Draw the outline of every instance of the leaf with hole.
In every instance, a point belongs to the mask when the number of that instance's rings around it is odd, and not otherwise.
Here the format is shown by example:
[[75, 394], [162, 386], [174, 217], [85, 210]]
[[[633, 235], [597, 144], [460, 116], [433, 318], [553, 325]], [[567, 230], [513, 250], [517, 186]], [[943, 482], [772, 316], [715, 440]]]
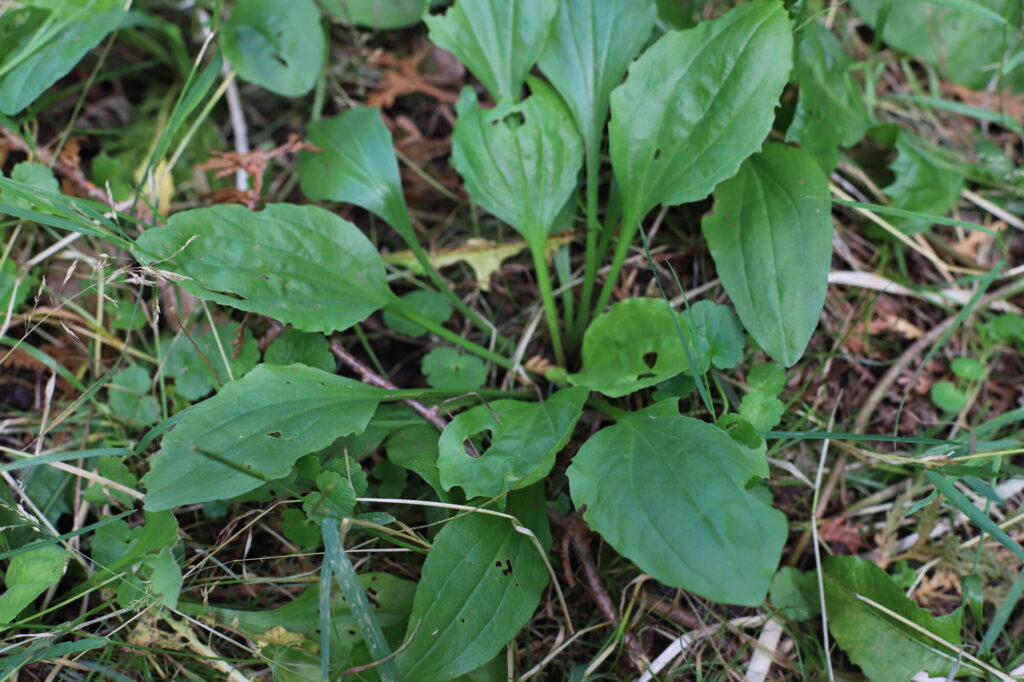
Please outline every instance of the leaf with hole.
[[306, 332], [330, 332], [344, 330], [361, 321], [394, 298], [386, 282], [384, 266], [376, 248], [356, 226], [321, 208], [273, 203], [260, 212], [252, 212], [238, 205], [223, 205], [186, 211], [173, 215], [164, 226], [147, 230], [137, 241], [137, 257], [145, 264], [186, 277], [178, 284], [195, 296], [243, 310], [266, 315]]
[[716, 188], [715, 213], [703, 219], [702, 228], [721, 280], [744, 325], [757, 342], [774, 360], [789, 368], [800, 359], [816, 326], [824, 304], [832, 249], [832, 229], [828, 181], [811, 156], [805, 151], [773, 143], [744, 163], [738, 174]]
[[576, 386], [584, 386], [613, 398], [623, 396], [643, 388], [657, 384], [682, 372], [691, 373], [684, 342], [689, 343], [691, 352], [698, 363], [697, 373], [707, 372], [711, 360], [695, 336], [691, 326], [684, 317], [672, 309], [665, 300], [652, 298], [633, 298], [616, 304], [607, 312], [597, 317], [588, 327], [583, 340], [583, 366], [579, 373], [569, 375], [569, 382]]
[[[548, 582], [548, 574], [540, 552], [527, 535], [517, 531], [508, 519], [482, 513], [463, 513], [446, 523], [435, 539], [424, 565], [410, 616], [406, 639], [412, 639], [396, 658], [401, 679], [422, 682], [447, 682], [488, 662], [509, 642], [532, 615]], [[539, 535], [547, 525], [543, 506], [524, 490], [510, 494], [508, 512]]]
[[141, 479], [147, 490], [146, 509], [162, 510], [181, 505], [231, 498], [259, 487], [266, 481], [286, 477], [299, 457], [324, 448], [340, 437], [364, 431], [386, 391], [301, 365], [282, 366], [260, 365], [243, 378], [227, 384], [218, 394], [186, 411], [163, 440], [161, 454], [153, 460], [149, 472]]
[[610, 153], [615, 176], [622, 188], [623, 223], [629, 231], [656, 204], [674, 205], [704, 199], [719, 182], [735, 174], [741, 162], [760, 147], [774, 120], [774, 109], [790, 72], [792, 44], [789, 21], [781, 2], [758, 0], [739, 6], [718, 19], [702, 22], [693, 29], [667, 32], [630, 67], [628, 77], [611, 95]]
[[424, 16], [431, 41], [454, 54], [476, 77], [496, 100], [518, 101], [524, 80], [544, 51], [558, 8], [558, 0], [504, 0], [500, 3], [489, 0], [459, 0], [442, 16]]
[[463, 178], [468, 192], [478, 204], [516, 229], [534, 250], [542, 250], [557, 217], [576, 188], [578, 174], [583, 158], [583, 147], [570, 113], [555, 91], [540, 81], [531, 79], [531, 96], [518, 104], [503, 101], [491, 110], [482, 109], [472, 88], [465, 88], [457, 105], [458, 116], [452, 141], [452, 162]]
[[[957, 665], [963, 611], [959, 608], [945, 616], [935, 618], [926, 610], [919, 607], [896, 586], [886, 572], [870, 561], [850, 556], [832, 556], [826, 558], [823, 566], [826, 606], [829, 619], [829, 629], [839, 645], [868, 678], [876, 682], [905, 682], [923, 670], [935, 674], [944, 674]], [[857, 595], [868, 598], [952, 645], [945, 647], [861, 599]]]
[[850, 73], [853, 62], [847, 55], [836, 37], [823, 25], [817, 21], [810, 21], [804, 27], [801, 33], [793, 76], [800, 90], [797, 106], [792, 122], [786, 133], [786, 140], [798, 143], [813, 156], [824, 172], [830, 173], [837, 163], [839, 147], [850, 147], [860, 140], [870, 123], [862, 92]]
[[[502, 400], [475, 407], [458, 415], [446, 427], [439, 440], [438, 468], [442, 485], [447, 492], [457, 486], [462, 488], [468, 499], [479, 497], [497, 497], [508, 491], [526, 487], [544, 478], [554, 466], [556, 456], [569, 440], [589, 392], [581, 387], [558, 391], [542, 403]], [[467, 453], [465, 444], [483, 432], [489, 433], [490, 445], [474, 458]]]
[[575, 456], [567, 472], [573, 502], [579, 509], [586, 505], [585, 520], [615, 549], [635, 563], [638, 568], [666, 585], [681, 588], [718, 602], [756, 606], [764, 600], [787, 536], [786, 517], [746, 489], [751, 479], [766, 477], [768, 472], [763, 446], [758, 451], [740, 445], [718, 427], [695, 419], [665, 413], [656, 406], [627, 416], [591, 437]]
[[313, 0], [290, 0], [286, 4], [275, 0], [238, 0], [228, 21], [224, 23], [221, 34], [221, 43], [225, 54], [240, 77], [280, 95], [291, 97], [303, 96], [312, 89], [324, 64], [326, 53], [326, 42], [320, 24], [320, 13]]
[[629, 64], [635, 57], [651, 34], [656, 16], [656, 9], [652, 0], [561, 0], [552, 33], [540, 62], [540, 68], [565, 101], [585, 141], [588, 157], [598, 164], [602, 140], [609, 111], [609, 94], [621, 81]]
[[415, 239], [407, 210], [391, 134], [383, 122], [379, 108], [356, 107], [337, 116], [312, 123], [308, 129], [308, 140], [323, 151], [301, 150], [297, 164], [302, 192], [312, 201], [333, 201], [355, 204], [377, 215], [408, 240]]
[[[123, 7], [110, 8], [94, 3], [78, 3], [77, 10], [60, 17], [58, 12], [44, 30], [19, 36], [19, 44], [0, 64], [0, 112], [12, 117], [33, 102], [48, 88], [69, 72], [91, 50], [120, 25], [127, 14]], [[72, 7], [77, 3], [67, 3]]]

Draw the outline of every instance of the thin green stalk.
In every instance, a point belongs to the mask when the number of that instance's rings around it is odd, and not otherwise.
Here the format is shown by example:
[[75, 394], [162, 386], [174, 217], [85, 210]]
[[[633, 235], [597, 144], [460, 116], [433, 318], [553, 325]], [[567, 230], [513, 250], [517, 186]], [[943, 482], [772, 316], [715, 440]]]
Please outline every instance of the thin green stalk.
[[638, 221], [632, 218], [628, 221], [624, 219], [608, 275], [602, 288], [595, 309], [599, 312], [603, 310], [607, 304], [617, 281], [619, 273], [628, 253], [630, 244], [636, 232]]
[[539, 287], [553, 347], [558, 365], [566, 368], [566, 358], [560, 331], [558, 314], [549, 270], [547, 265], [545, 251], [545, 244], [542, 242], [538, 244], [531, 244], [530, 249], [538, 279]]
[[496, 327], [467, 305], [451, 288], [441, 275], [416, 237], [411, 223], [406, 216], [404, 225], [397, 226], [396, 230], [406, 243], [424, 272], [435, 286], [452, 304], [457, 310], [465, 316], [479, 329], [487, 332], [494, 337], [499, 347], [503, 349], [510, 349], [514, 346], [511, 341], [497, 331]]
[[598, 239], [601, 227], [598, 217], [598, 190], [599, 156], [594, 153], [588, 153], [586, 164], [586, 208], [587, 224], [585, 248], [584, 280], [577, 317], [573, 328], [571, 344], [575, 347], [581, 341], [583, 333], [590, 321], [593, 295], [600, 258]]
[[466, 339], [419, 312], [416, 308], [396, 297], [386, 305], [385, 309], [418, 324], [433, 333], [464, 349], [507, 369], [512, 369], [512, 362], [505, 357]]

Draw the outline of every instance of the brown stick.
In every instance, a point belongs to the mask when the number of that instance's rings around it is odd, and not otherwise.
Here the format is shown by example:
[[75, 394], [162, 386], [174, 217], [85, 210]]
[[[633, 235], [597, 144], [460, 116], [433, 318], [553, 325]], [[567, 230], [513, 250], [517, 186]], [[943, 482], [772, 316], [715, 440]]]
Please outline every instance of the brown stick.
[[[333, 354], [340, 360], [359, 374], [363, 382], [372, 385], [395, 391], [398, 387], [385, 379], [346, 350], [339, 340], [333, 338], [330, 346]], [[447, 423], [440, 415], [437, 407], [429, 408], [418, 401], [413, 399], [407, 399], [403, 401], [427, 421], [436, 427], [439, 431], [443, 431]]]

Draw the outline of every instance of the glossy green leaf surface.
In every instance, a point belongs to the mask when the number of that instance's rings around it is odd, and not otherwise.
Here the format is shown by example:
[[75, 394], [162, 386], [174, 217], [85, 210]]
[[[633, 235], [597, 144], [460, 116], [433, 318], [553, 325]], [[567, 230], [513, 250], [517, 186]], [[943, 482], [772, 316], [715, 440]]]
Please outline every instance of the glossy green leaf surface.
[[496, 100], [505, 99], [517, 102], [523, 84], [530, 70], [544, 51], [558, 8], [558, 0], [504, 0], [500, 3], [489, 0], [459, 0], [442, 16], [424, 16], [431, 41], [454, 54], [476, 77]]
[[[556, 455], [568, 442], [589, 392], [581, 387], [558, 391], [542, 403], [535, 403], [511, 400], [500, 400], [475, 407], [458, 415], [448, 425], [440, 437], [438, 466], [441, 482], [445, 490], [461, 487], [469, 500], [475, 497], [495, 497], [511, 490], [526, 487], [545, 477], [554, 465]], [[469, 456], [464, 445], [467, 440], [485, 431], [489, 432], [491, 445], [477, 457]]]
[[147, 230], [138, 240], [140, 260], [162, 270], [172, 270], [187, 277], [178, 284], [196, 296], [247, 311], [264, 314], [303, 331], [328, 333], [347, 329], [376, 311], [393, 297], [386, 282], [384, 265], [375, 247], [356, 226], [321, 208], [286, 204], [272, 204], [257, 213], [237, 205], [222, 205], [176, 213], [165, 226]]
[[870, 121], [860, 88], [850, 75], [850, 68], [853, 62], [846, 54], [837, 38], [818, 21], [811, 21], [802, 29], [793, 75], [800, 89], [796, 112], [786, 134], [787, 141], [797, 142], [815, 158], [822, 170], [828, 173], [834, 168], [838, 159], [838, 148], [852, 146], [863, 136]]
[[0, 597], [0, 625], [5, 625], [16, 619], [19, 613], [52, 585], [60, 580], [70, 556], [65, 550], [55, 544], [21, 552], [14, 556], [7, 567], [4, 578], [5, 590]]
[[[994, 74], [991, 67], [1001, 62], [1013, 34], [1021, 29], [1022, 5], [1021, 0], [962, 0], [958, 2], [943, 1], [893, 2], [886, 0], [851, 0], [850, 5], [872, 28], [877, 27], [881, 8], [889, 4], [882, 39], [893, 47], [935, 65], [943, 75], [958, 84], [979, 90], [985, 88]], [[1019, 64], [1006, 81], [1019, 92], [1024, 86], [1024, 69]]]
[[653, 0], [562, 0], [548, 44], [540, 62], [540, 68], [563, 98], [572, 113], [587, 146], [588, 155], [599, 155], [601, 141], [608, 115], [610, 93], [621, 81], [629, 65], [651, 34], [656, 17], [656, 8]]
[[[413, 640], [396, 656], [400, 679], [421, 682], [447, 682], [486, 663], [504, 647], [532, 615], [548, 582], [548, 574], [538, 549], [526, 535], [516, 531], [508, 519], [480, 513], [467, 513], [448, 522], [436, 537], [424, 565], [414, 601], [407, 634]], [[510, 495], [508, 512], [540, 536], [540, 526], [547, 527], [543, 505], [531, 504], [524, 490]]]
[[[907, 134], [901, 133], [897, 139], [896, 146], [899, 155], [890, 166], [897, 179], [893, 183], [884, 188], [894, 207], [930, 215], [943, 216], [954, 206], [964, 187], [964, 176], [959, 172], [946, 166], [923, 149], [911, 142]], [[889, 221], [904, 231], [913, 234], [929, 228], [932, 224], [928, 221], [890, 217]]]
[[786, 517], [746, 489], [751, 478], [765, 477], [768, 471], [763, 447], [758, 451], [741, 446], [716, 426], [691, 418], [661, 413], [655, 407], [633, 414], [592, 436], [578, 452], [567, 472], [573, 501], [578, 508], [586, 505], [584, 516], [590, 526], [641, 569], [664, 584], [685, 589], [717, 602], [755, 606], [764, 600], [786, 539]]
[[221, 41], [224, 53], [240, 77], [280, 95], [294, 97], [303, 95], [313, 88], [325, 60], [326, 42], [320, 24], [320, 12], [313, 0], [289, 0], [286, 4], [275, 0], [238, 0], [228, 21], [222, 26]]
[[38, 41], [42, 35], [46, 36], [42, 42], [26, 41], [8, 54], [0, 66], [0, 113], [13, 116], [29, 105], [54, 83], [69, 72], [81, 59], [119, 25], [126, 15], [125, 9], [111, 7], [101, 12], [95, 3], [82, 3], [79, 11], [60, 18], [50, 26], [45, 34], [24, 36]]
[[718, 19], [703, 22], [691, 30], [667, 32], [631, 66], [626, 81], [611, 93], [610, 151], [612, 164], [623, 193], [623, 224], [632, 226], [657, 204], [673, 205], [704, 199], [719, 182], [735, 174], [741, 162], [760, 147], [772, 124], [775, 106], [791, 71], [792, 31], [781, 1], [756, 0], [739, 6]]
[[427, 0], [324, 0], [323, 5], [330, 12], [346, 22], [377, 30], [391, 30], [409, 27], [419, 23], [429, 4]]
[[655, 385], [680, 373], [690, 371], [686, 349], [680, 336], [680, 331], [690, 344], [700, 372], [707, 372], [710, 362], [708, 355], [702, 352], [689, 323], [662, 299], [648, 298], [631, 298], [616, 304], [607, 312], [600, 315], [591, 323], [584, 336], [583, 345], [583, 366], [580, 372], [569, 376], [570, 383], [603, 393], [610, 397], [620, 397], [646, 387]]
[[297, 458], [329, 446], [335, 439], [364, 430], [385, 392], [361, 383], [300, 365], [282, 366], [260, 365], [243, 378], [227, 384], [218, 394], [186, 411], [162, 443], [162, 453], [152, 461], [150, 471], [141, 479], [147, 490], [146, 509], [163, 510], [186, 504], [231, 498], [259, 487], [266, 481], [287, 476]]
[[562, 209], [577, 185], [577, 176], [583, 160], [583, 145], [569, 111], [556, 92], [540, 81], [531, 80], [532, 95], [518, 104], [502, 102], [492, 109], [481, 109], [473, 88], [464, 88], [457, 106], [458, 117], [453, 135], [452, 162], [463, 178], [468, 192], [478, 204], [512, 226], [533, 246], [542, 246]]
[[383, 122], [379, 108], [356, 107], [337, 116], [312, 123], [308, 129], [308, 140], [323, 150], [319, 152], [304, 150], [298, 156], [298, 170], [302, 192], [312, 201], [333, 201], [355, 204], [375, 214], [401, 233], [412, 234], [391, 134]]
[[824, 303], [832, 248], [832, 228], [827, 178], [810, 155], [805, 151], [773, 143], [744, 163], [737, 175], [717, 187], [714, 214], [703, 219], [702, 228], [723, 285], [730, 297], [743, 324], [762, 348], [777, 362], [789, 368], [800, 359], [815, 328]]
[[963, 610], [958, 609], [949, 615], [937, 618], [915, 604], [892, 580], [887, 573], [871, 561], [849, 556], [830, 556], [824, 562], [824, 586], [830, 631], [839, 645], [873, 682], [904, 682], [923, 670], [935, 674], [945, 674], [957, 660], [956, 654], [858, 598], [862, 595], [953, 644], [959, 645]]

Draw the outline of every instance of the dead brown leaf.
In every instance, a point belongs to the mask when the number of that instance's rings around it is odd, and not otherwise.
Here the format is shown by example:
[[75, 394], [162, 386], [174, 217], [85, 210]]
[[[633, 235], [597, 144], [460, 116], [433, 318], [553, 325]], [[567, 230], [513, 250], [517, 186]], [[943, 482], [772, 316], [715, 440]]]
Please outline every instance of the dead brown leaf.
[[381, 68], [381, 80], [367, 99], [367, 105], [387, 110], [394, 106], [398, 97], [418, 93], [432, 97], [442, 102], [453, 103], [459, 99], [457, 94], [444, 90], [442, 86], [450, 86], [455, 84], [450, 77], [442, 75], [424, 75], [420, 71], [423, 62], [433, 51], [433, 46], [426, 42], [407, 57], [401, 58], [387, 52], [381, 52], [371, 64]]
[[318, 152], [323, 150], [301, 139], [297, 134], [291, 134], [286, 143], [268, 150], [254, 150], [246, 153], [214, 151], [212, 158], [197, 166], [197, 170], [215, 171], [215, 177], [224, 177], [242, 169], [252, 177], [252, 189], [245, 191], [235, 190], [214, 192], [214, 199], [222, 198], [226, 201], [218, 203], [244, 203], [249, 209], [254, 209], [262, 196], [264, 174], [270, 160], [288, 154], [293, 154], [303, 150]]

